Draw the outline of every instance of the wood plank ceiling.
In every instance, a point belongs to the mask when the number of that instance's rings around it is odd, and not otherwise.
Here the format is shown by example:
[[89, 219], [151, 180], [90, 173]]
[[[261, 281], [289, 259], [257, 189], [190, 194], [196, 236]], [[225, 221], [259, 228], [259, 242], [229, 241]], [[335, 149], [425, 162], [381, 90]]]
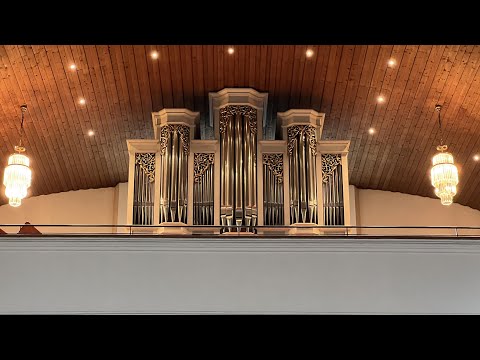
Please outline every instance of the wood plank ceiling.
[[[309, 46], [314, 51], [311, 59], [305, 56], [307, 46], [235, 46], [234, 54], [228, 54], [226, 46], [131, 46], [127, 45], [103, 46], [0, 46], [0, 158], [2, 170], [19, 137], [21, 103], [28, 104], [25, 127], [26, 145], [34, 175], [30, 196], [82, 189], [108, 187], [127, 180], [128, 169], [126, 139], [152, 138], [151, 112], [174, 107], [200, 111], [205, 118], [208, 111], [208, 92], [217, 91], [225, 87], [251, 87], [269, 94], [269, 112], [273, 114], [293, 108], [311, 108], [327, 114], [322, 139], [351, 139], [349, 161], [350, 183], [362, 188], [378, 189], [434, 197], [429, 178], [430, 161], [440, 138], [434, 104], [443, 104], [444, 138], [459, 165], [460, 181], [456, 202], [480, 209], [479, 175], [480, 164], [472, 159], [480, 150], [479, 92], [480, 46], [407, 46], [403, 45], [367, 46]], [[382, 94], [386, 101], [380, 105], [375, 99]], [[396, 59], [396, 66], [387, 66], [390, 58]], [[158, 51], [158, 59], [152, 59], [150, 52]], [[7, 202], [2, 190], [1, 203]], [[375, 128], [375, 134], [370, 135], [368, 129]], [[94, 130], [95, 136], [87, 135], [90, 130]], [[85, 105], [78, 103], [81, 98], [85, 99]], [[71, 64], [77, 65], [75, 70], [70, 69]]]

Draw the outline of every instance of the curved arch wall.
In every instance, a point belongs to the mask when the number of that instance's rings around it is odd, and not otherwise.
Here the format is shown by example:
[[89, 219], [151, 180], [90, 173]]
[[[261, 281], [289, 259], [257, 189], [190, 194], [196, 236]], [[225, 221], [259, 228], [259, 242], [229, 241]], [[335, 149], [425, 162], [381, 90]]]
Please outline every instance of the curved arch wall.
[[[24, 199], [20, 207], [14, 208], [7, 204], [0, 206], [0, 225], [7, 224], [23, 224], [28, 221], [33, 224], [126, 224], [126, 216], [127, 183], [120, 183], [116, 187], [95, 189], [79, 190], [32, 197]], [[43, 232], [65, 232], [65, 228], [49, 228], [38, 229]], [[16, 233], [19, 228], [0, 226], [6, 233]], [[100, 229], [85, 228], [81, 231], [88, 232], [96, 232]], [[70, 232], [80, 232], [78, 228], [72, 228]], [[112, 228], [105, 228], [104, 232], [111, 232]]]
[[[352, 215], [358, 226], [480, 226], [480, 211], [466, 206], [455, 203], [450, 206], [442, 206], [439, 199], [424, 197], [396, 192], [355, 188], [350, 184], [350, 195], [352, 203]], [[442, 230], [396, 229], [382, 230], [364, 229], [359, 233], [385, 233], [413, 235], [433, 234], [450, 235], [455, 235], [455, 230]], [[480, 231], [459, 230], [459, 234], [480, 235]]]

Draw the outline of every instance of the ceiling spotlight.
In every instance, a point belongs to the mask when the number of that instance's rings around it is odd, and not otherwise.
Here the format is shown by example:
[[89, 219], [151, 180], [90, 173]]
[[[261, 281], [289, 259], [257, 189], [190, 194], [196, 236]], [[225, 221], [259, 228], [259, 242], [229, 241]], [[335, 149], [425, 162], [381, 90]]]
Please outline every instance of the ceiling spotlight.
[[396, 60], [392, 58], [388, 60], [388, 66], [391, 67], [395, 66], [396, 64]]
[[314, 53], [312, 49], [307, 49], [306, 52], [306, 57], [310, 58], [311, 57], [312, 57]]
[[381, 95], [380, 94], [377, 98], [377, 102], [380, 103], [384, 103], [385, 101], [385, 97]]
[[368, 131], [370, 135], [373, 135], [375, 133], [375, 129], [374, 128], [370, 128]]
[[75, 64], [71, 64], [69, 67], [72, 71], [76, 70], [77, 68]]
[[152, 59], [156, 60], [157, 59], [159, 58], [159, 54], [158, 51], [152, 51], [150, 55]]
[[234, 52], [235, 51], [233, 47], [229, 47], [227, 51], [228, 53], [228, 54], [232, 55]]
[[78, 101], [79, 104], [81, 105], [85, 105], [86, 101], [84, 98], [80, 98]]
[[88, 133], [89, 136], [93, 136], [95, 134], [93, 130], [89, 130]]
[[479, 161], [480, 159], [480, 155], [477, 154], [473, 156], [473, 160], [475, 161]]

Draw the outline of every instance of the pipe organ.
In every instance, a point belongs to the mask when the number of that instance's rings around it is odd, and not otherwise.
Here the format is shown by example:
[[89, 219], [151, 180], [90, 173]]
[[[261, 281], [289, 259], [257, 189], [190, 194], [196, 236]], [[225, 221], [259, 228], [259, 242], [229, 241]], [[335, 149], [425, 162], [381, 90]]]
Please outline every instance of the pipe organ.
[[[134, 231], [154, 231], [158, 233], [194, 233], [198, 231], [233, 233], [260, 233], [279, 226], [291, 225], [290, 231], [295, 234], [298, 228], [304, 227], [304, 232], [314, 234], [345, 225], [351, 225], [348, 191], [348, 141], [320, 141], [325, 115], [312, 110], [294, 109], [277, 115], [277, 121], [282, 128], [281, 139], [264, 139], [268, 95], [251, 89], [235, 88], [209, 94], [210, 106], [210, 125], [213, 129], [214, 139], [194, 139], [195, 128], [199, 126], [199, 114], [185, 109], [166, 109], [152, 113], [155, 138], [150, 140], [127, 140], [130, 159], [127, 216], [128, 224], [138, 225]], [[329, 228], [320, 228], [316, 225], [325, 225]]]

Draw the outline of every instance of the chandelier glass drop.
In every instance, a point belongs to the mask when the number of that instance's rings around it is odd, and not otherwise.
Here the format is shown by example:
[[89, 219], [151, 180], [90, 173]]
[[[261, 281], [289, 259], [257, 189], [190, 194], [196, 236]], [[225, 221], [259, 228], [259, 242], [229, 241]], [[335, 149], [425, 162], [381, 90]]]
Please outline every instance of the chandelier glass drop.
[[32, 171], [29, 167], [30, 160], [25, 154], [24, 156], [25, 148], [22, 143], [24, 131], [24, 115], [27, 109], [27, 105], [22, 105], [21, 108], [22, 114], [21, 127], [21, 131], [19, 145], [14, 147], [15, 153], [10, 156], [8, 160], [8, 164], [5, 170], [3, 183], [6, 187], [5, 194], [9, 199], [9, 204], [14, 207], [20, 206], [22, 199], [27, 196], [27, 190], [31, 184]]
[[454, 164], [453, 155], [445, 150], [449, 148], [443, 144], [443, 138], [442, 134], [440, 112], [441, 106], [436, 104], [435, 109], [438, 113], [438, 119], [441, 137], [439, 146], [437, 146], [438, 153], [433, 156], [432, 161], [433, 165], [431, 169], [431, 182], [435, 189], [435, 195], [441, 199], [441, 205], [451, 205], [453, 201], [453, 197], [456, 195], [457, 189], [457, 185], [459, 181], [457, 168]]

